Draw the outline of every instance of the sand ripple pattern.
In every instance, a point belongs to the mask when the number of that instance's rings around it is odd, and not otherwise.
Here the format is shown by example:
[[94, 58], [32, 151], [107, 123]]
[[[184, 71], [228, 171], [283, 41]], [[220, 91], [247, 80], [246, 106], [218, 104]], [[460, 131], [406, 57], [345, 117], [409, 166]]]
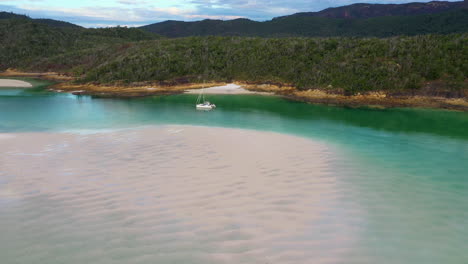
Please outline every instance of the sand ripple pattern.
[[[52, 133], [35, 133], [13, 134], [0, 138], [1, 155], [0, 160], [0, 254], [3, 263], [267, 263], [341, 263], [350, 256], [362, 223], [356, 222], [360, 211], [358, 205], [348, 204], [341, 196], [340, 183], [334, 176], [338, 154], [323, 144], [296, 137], [271, 133], [232, 129], [183, 126], [165, 126], [92, 134]], [[362, 257], [354, 258], [357, 263], [366, 261]]]

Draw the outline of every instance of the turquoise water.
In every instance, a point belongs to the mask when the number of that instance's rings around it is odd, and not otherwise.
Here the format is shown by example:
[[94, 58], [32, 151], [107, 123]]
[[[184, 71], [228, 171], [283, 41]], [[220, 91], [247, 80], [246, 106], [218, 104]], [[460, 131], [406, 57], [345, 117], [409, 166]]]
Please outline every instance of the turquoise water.
[[[213, 95], [208, 98], [219, 106], [214, 112], [195, 111], [194, 106], [196, 95], [181, 95], [132, 99], [103, 99], [46, 92], [40, 88], [30, 90], [12, 89], [0, 89], [0, 132], [61, 131], [78, 131], [83, 133], [96, 130], [125, 128], [150, 125], [179, 124], [241, 128], [270, 131], [296, 135], [322, 142], [340, 150], [344, 157], [343, 168], [336, 168], [336, 178], [345, 187], [340, 207], [359, 206], [365, 214], [356, 224], [361, 233], [354, 256], [350, 256], [350, 263], [468, 263], [468, 113], [418, 109], [393, 109], [385, 110], [340, 108], [294, 102], [275, 97], [248, 95]], [[328, 218], [339, 222], [343, 215]]]

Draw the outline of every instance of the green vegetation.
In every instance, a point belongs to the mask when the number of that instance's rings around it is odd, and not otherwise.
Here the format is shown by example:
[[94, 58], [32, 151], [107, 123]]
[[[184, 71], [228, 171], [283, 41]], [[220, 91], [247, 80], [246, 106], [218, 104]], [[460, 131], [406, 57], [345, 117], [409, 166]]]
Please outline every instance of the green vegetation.
[[168, 21], [145, 26], [141, 29], [168, 37], [209, 36], [250, 36], [273, 37], [322, 37], [343, 36], [376, 37], [388, 37], [402, 35], [444, 34], [468, 32], [468, 9], [460, 9], [454, 11], [432, 14], [426, 14], [410, 16], [386, 16], [380, 17], [347, 19], [349, 18], [333, 18], [299, 15], [294, 15], [277, 18], [270, 21], [258, 22], [245, 19], [239, 19], [227, 21], [215, 20], [207, 20], [192, 22]]
[[[438, 89], [442, 88], [454, 96], [466, 88], [468, 73], [468, 34], [454, 34], [450, 35], [430, 35], [411, 37], [397, 37], [385, 39], [337, 38], [287, 38], [276, 39], [229, 37], [196, 37], [177, 39], [165, 39], [113, 46], [112, 48], [98, 48], [76, 51], [56, 56], [32, 65], [34, 69], [68, 71], [81, 75], [81, 82], [113, 83], [118, 82], [129, 83], [147, 81], [165, 81], [183, 78], [189, 81], [197, 82], [201, 79], [223, 81], [235, 80], [241, 81], [290, 83], [301, 89], [317, 88], [343, 91], [348, 94], [367, 91], [384, 90], [397, 92], [417, 90], [430, 81], [439, 81]], [[69, 65], [64, 68], [54, 68], [49, 65]]]
[[0, 70], [10, 67], [23, 67], [30, 64], [39, 59], [56, 55], [75, 50], [98, 47], [103, 45], [112, 44], [125, 43], [131, 41], [149, 40], [160, 38], [157, 35], [134, 28], [127, 28], [119, 27], [111, 28], [89, 29], [69, 27], [56, 27], [36, 22], [30, 19], [14, 19], [0, 19]]
[[14, 19], [29, 20], [29, 21], [38, 23], [43, 24], [54, 27], [58, 27], [77, 28], [81, 28], [83, 27], [68, 22], [50, 19], [33, 19], [25, 15], [21, 15], [9, 12], [0, 12], [0, 19]]
[[291, 84], [300, 89], [322, 89], [334, 93], [354, 94], [371, 91], [387, 91], [391, 93], [417, 94], [422, 91], [426, 94], [454, 97], [466, 96], [468, 88], [468, 33], [440, 35], [402, 36], [382, 39], [349, 37], [321, 38], [197, 37], [165, 39], [139, 29], [117, 28], [93, 29], [54, 27], [23, 19], [2, 19], [0, 25], [0, 69], [15, 68], [27, 71], [55, 71], [77, 76], [77, 82], [88, 82], [106, 84], [128, 84], [145, 82], [180, 81], [198, 82], [203, 81], [245, 81], [250, 82]]

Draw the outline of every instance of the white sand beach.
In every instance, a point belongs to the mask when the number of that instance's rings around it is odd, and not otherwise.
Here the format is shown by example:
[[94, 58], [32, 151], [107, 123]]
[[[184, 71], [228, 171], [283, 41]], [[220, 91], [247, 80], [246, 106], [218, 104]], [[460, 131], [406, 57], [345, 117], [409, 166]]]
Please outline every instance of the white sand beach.
[[29, 88], [33, 86], [29, 83], [24, 81], [19, 80], [7, 79], [0, 79], [0, 87], [12, 87], [25, 88]]
[[[271, 94], [273, 93], [261, 92], [256, 92], [247, 90], [236, 84], [226, 84], [228, 85], [212, 87], [208, 88], [204, 88], [204, 93], [207, 94], [266, 94]], [[200, 93], [200, 89], [192, 89], [190, 90], [186, 90], [185, 93], [193, 94], [197, 94]]]
[[[1, 230], [0, 244], [7, 246], [10, 259], [15, 260], [21, 256], [25, 263], [51, 253], [55, 259], [56, 243], [67, 252], [92, 252], [90, 260], [107, 259], [109, 254], [126, 256], [117, 263], [309, 263], [341, 263], [355, 241], [355, 227], [348, 225], [344, 218], [340, 223], [326, 221], [328, 215], [340, 215], [333, 208], [340, 193], [338, 184], [329, 173], [337, 154], [324, 144], [301, 138], [273, 133], [237, 129], [183, 126], [163, 126], [92, 134], [50, 133], [18, 133], [0, 137], [1, 156], [0, 183], [0, 213], [9, 217], [0, 218], [0, 227], [10, 226]], [[34, 235], [45, 238], [33, 246], [34, 239], [23, 239]], [[68, 263], [78, 263], [73, 254], [66, 254]], [[354, 208], [346, 207], [347, 212], [353, 212]], [[77, 242], [80, 250], [74, 250]]]

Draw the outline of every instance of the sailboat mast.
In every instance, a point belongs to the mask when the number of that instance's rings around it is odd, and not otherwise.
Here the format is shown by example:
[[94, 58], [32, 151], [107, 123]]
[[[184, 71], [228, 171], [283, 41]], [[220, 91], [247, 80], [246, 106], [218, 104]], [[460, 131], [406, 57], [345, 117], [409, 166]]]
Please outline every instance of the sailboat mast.
[[201, 91], [201, 96], [202, 102], [203, 104], [206, 100], [205, 99], [204, 93], [205, 85], [205, 81], [203, 81], [203, 85]]
[[200, 102], [200, 100], [202, 96], [202, 90], [200, 90], [200, 91], [197, 98], [196, 104], [199, 104]]

